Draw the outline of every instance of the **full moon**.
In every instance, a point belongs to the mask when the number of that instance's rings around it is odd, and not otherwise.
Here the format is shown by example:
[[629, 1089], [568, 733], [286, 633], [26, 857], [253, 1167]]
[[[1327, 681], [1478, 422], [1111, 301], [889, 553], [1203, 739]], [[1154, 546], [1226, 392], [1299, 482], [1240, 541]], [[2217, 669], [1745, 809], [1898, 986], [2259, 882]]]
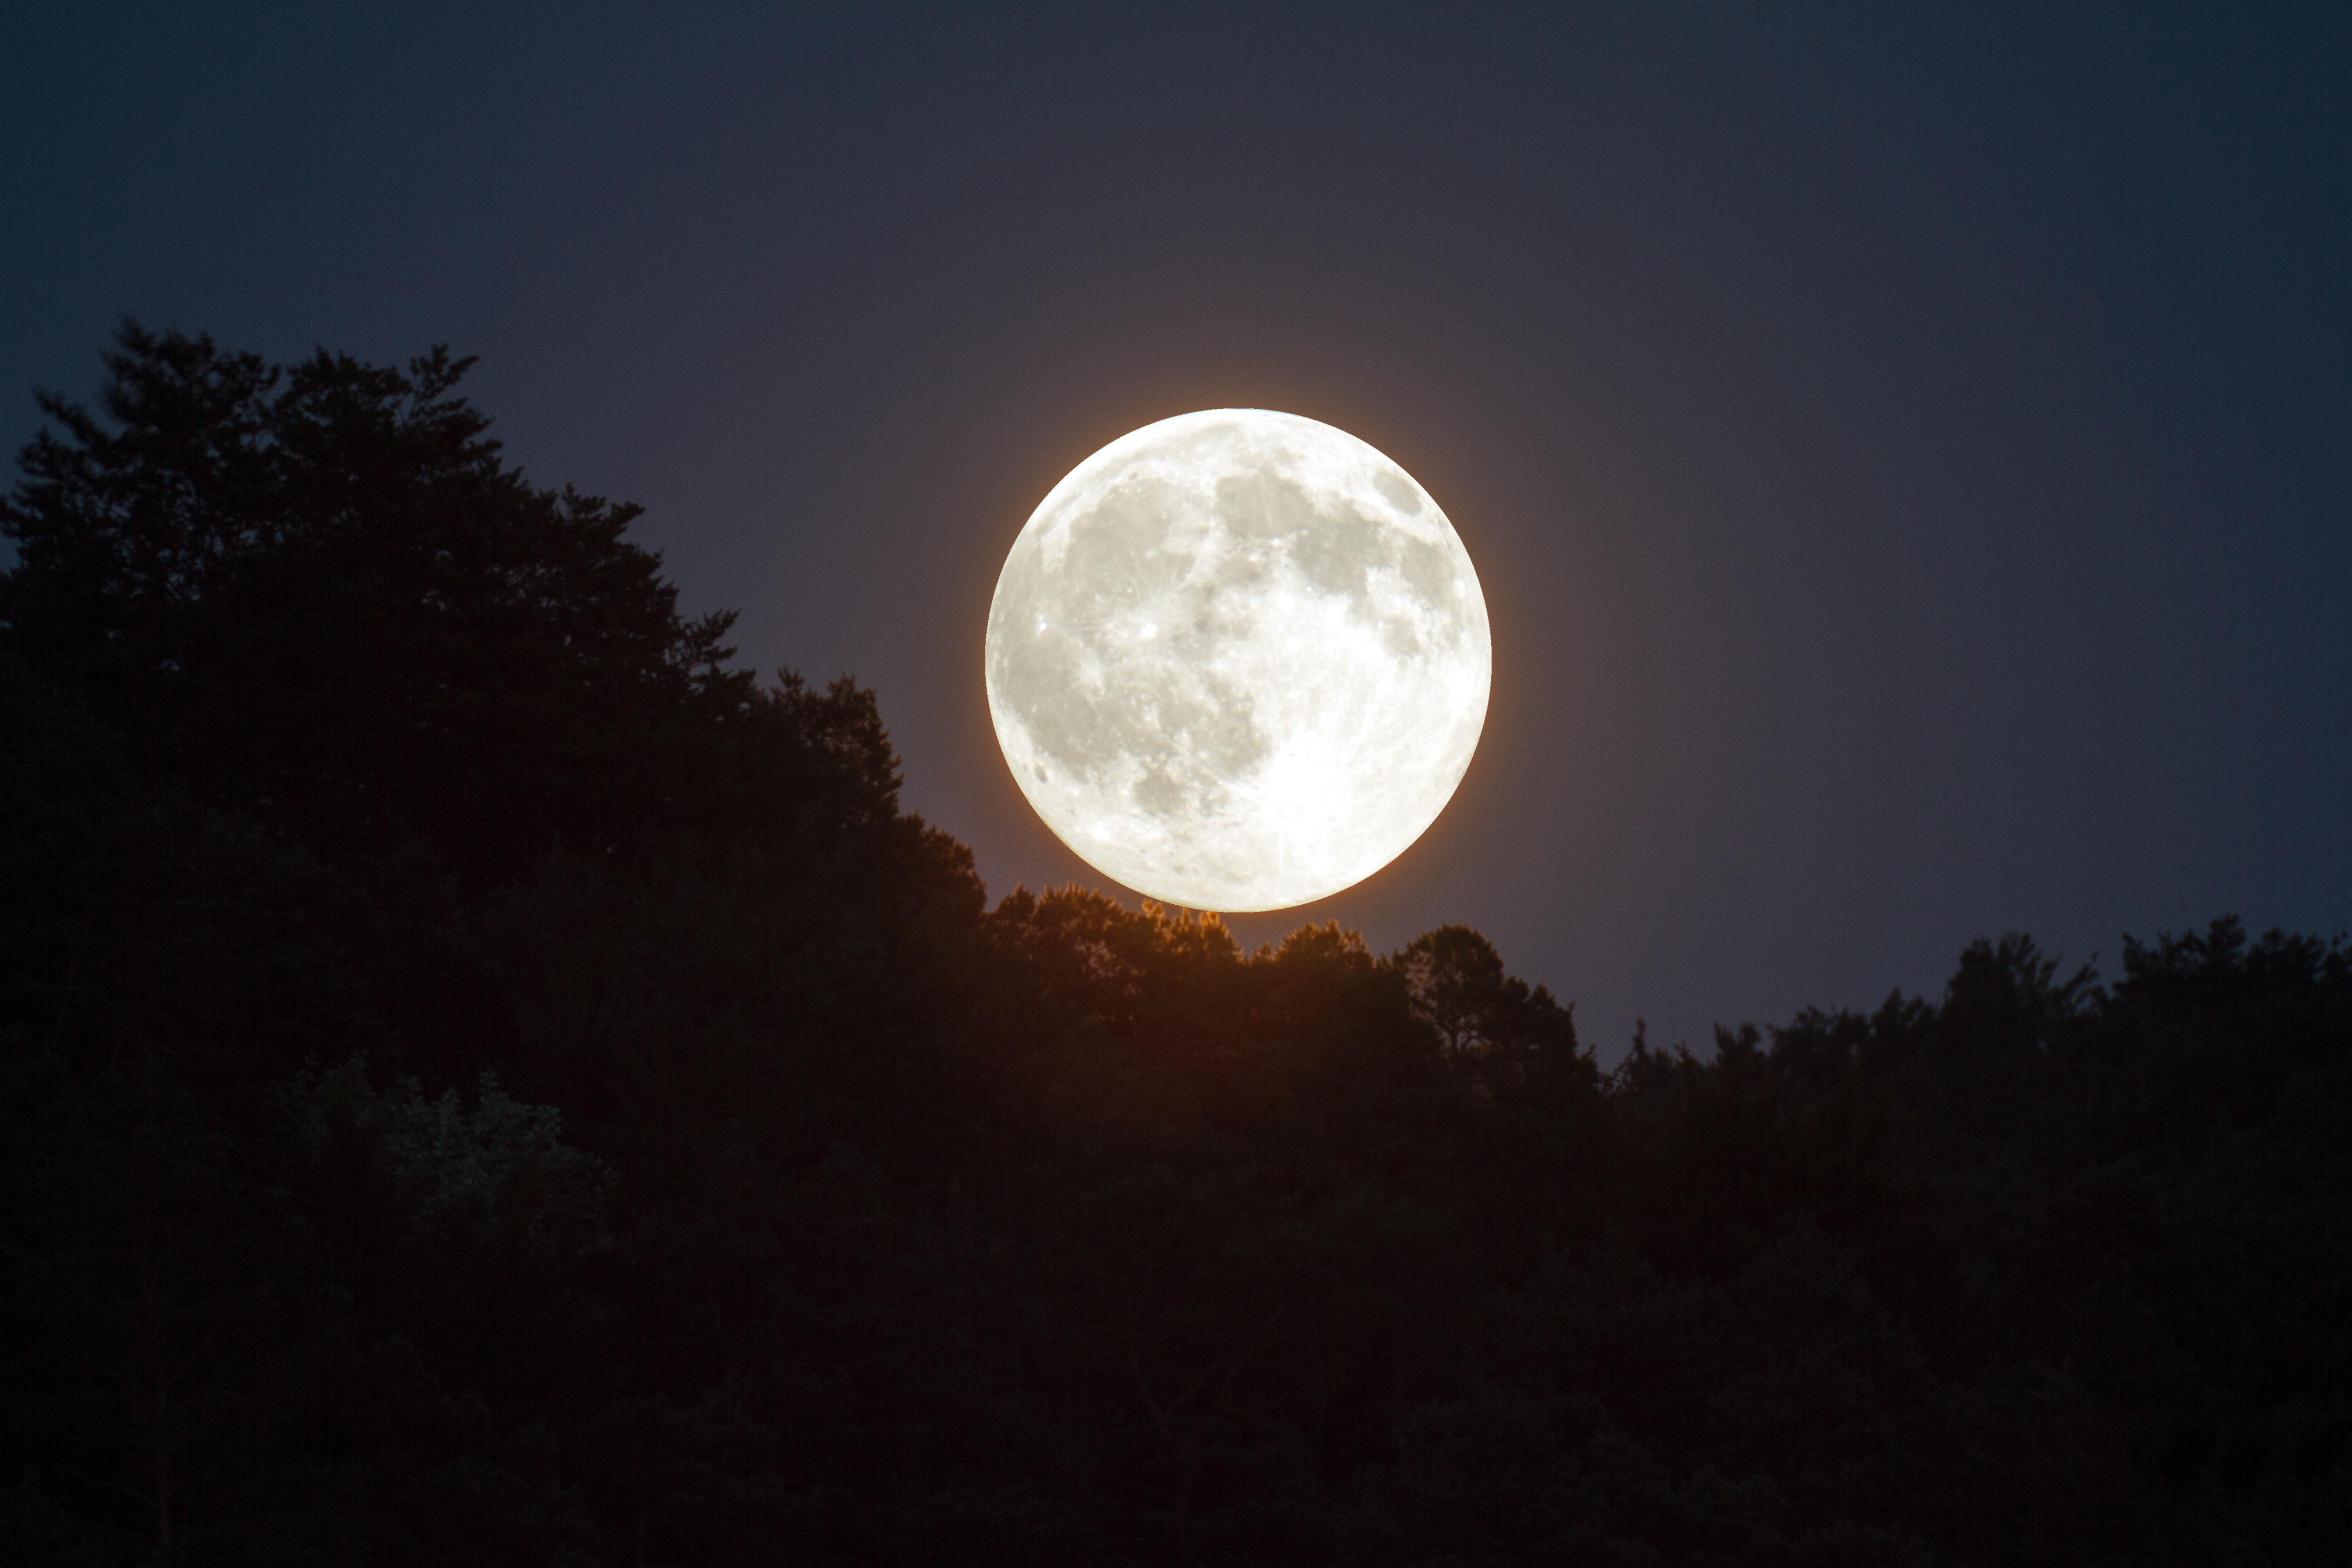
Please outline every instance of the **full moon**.
[[1238, 912], [1285, 908], [1328, 896], [1376, 873], [1420, 837], [1454, 793], [1481, 733], [1491, 685], [1491, 640], [1483, 595], [1467, 552], [1437, 503], [1395, 462], [1351, 435], [1304, 416], [1229, 408], [1188, 414], [1139, 428], [1094, 453], [1050, 490], [1014, 542], [995, 589], [985, 641], [985, 685], [996, 734], [1015, 779], [1045, 824], [1091, 867], [1146, 896], [1192, 909]]

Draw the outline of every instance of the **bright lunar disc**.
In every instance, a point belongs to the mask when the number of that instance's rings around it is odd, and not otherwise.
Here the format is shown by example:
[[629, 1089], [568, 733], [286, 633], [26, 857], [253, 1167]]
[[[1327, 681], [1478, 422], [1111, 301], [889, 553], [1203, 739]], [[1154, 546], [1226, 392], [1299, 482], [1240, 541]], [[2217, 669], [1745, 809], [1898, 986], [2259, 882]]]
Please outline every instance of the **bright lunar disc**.
[[1283, 908], [1327, 896], [1373, 874], [1415, 841], [1450, 799], [1474, 752], [1488, 703], [1492, 647], [1483, 595], [1467, 552], [1438, 505], [1396, 464], [1367, 444], [1328, 425], [1279, 412], [1227, 409], [1188, 414], [1135, 430], [1087, 458], [1044, 499], [1013, 544], [994, 593], [985, 644], [986, 689], [996, 733], [1015, 779], [1047, 826], [1095, 868], [1149, 897], [1192, 908], [1234, 912]]

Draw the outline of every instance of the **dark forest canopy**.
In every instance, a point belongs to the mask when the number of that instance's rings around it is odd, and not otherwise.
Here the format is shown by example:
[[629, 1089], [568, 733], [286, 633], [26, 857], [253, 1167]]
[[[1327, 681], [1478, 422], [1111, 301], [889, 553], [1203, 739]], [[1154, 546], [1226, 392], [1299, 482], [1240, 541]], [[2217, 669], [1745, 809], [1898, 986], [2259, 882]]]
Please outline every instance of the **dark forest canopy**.
[[2126, 946], [2111, 983], [2011, 937], [1969, 947], [1942, 994], [1719, 1032], [1710, 1058], [1643, 1045], [1603, 1074], [1562, 1005], [1460, 925], [1383, 956], [1329, 924], [1244, 953], [1221, 924], [1068, 889], [986, 901], [962, 847], [898, 809], [896, 763], [869, 692], [755, 680], [625, 534], [634, 509], [532, 487], [505, 463], [444, 352], [394, 371], [322, 353], [292, 367], [126, 327], [95, 413], [54, 399], [0, 520], [20, 553], [0, 594], [0, 1561], [69, 1563], [2164, 1563], [2333, 1561], [2352, 1505], [2352, 949], [2235, 924]]

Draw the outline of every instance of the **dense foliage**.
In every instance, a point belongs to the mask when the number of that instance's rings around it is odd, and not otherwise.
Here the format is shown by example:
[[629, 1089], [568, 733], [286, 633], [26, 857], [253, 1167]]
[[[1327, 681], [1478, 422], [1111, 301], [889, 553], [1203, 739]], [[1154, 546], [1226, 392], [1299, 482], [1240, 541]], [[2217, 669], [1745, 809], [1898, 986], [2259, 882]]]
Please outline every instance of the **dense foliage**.
[[523, 483], [437, 353], [399, 373], [323, 354], [292, 368], [126, 329], [98, 415], [56, 401], [0, 521], [20, 552], [0, 605], [0, 1561], [94, 1564], [1981, 1563], [2325, 1562], [2352, 1511], [2352, 950], [2232, 924], [2126, 948], [2114, 984], [2066, 973], [2021, 937], [1970, 947], [1942, 995], [1720, 1034], [1709, 1059], [1646, 1047], [1602, 1074], [1562, 1007], [1458, 925], [1383, 957], [1328, 924], [1245, 954], [1219, 924], [1068, 889], [985, 902], [964, 850], [898, 808], [895, 764], [867, 692], [755, 683], [623, 534], [631, 510]]

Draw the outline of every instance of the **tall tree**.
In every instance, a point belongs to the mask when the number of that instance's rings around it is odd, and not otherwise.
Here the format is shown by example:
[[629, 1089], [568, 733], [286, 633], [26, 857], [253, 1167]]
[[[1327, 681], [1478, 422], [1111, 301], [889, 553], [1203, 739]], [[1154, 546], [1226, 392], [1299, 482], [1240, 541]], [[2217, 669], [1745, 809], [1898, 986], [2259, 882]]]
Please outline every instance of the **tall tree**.
[[0, 581], [0, 641], [42, 682], [75, 694], [102, 722], [130, 738], [143, 769], [176, 778], [200, 797], [334, 842], [421, 837], [471, 880], [507, 877], [557, 845], [609, 854], [667, 828], [725, 831], [781, 810], [821, 780], [825, 816], [877, 820], [895, 815], [896, 774], [869, 700], [853, 689], [761, 688], [723, 643], [733, 612], [683, 617], [656, 555], [624, 537], [639, 508], [527, 483], [457, 388], [471, 362], [437, 348], [400, 371], [324, 352], [289, 367], [131, 322], [121, 329], [96, 412], [52, 395], [39, 400], [52, 421], [21, 454], [22, 479], [0, 512], [20, 560]]

